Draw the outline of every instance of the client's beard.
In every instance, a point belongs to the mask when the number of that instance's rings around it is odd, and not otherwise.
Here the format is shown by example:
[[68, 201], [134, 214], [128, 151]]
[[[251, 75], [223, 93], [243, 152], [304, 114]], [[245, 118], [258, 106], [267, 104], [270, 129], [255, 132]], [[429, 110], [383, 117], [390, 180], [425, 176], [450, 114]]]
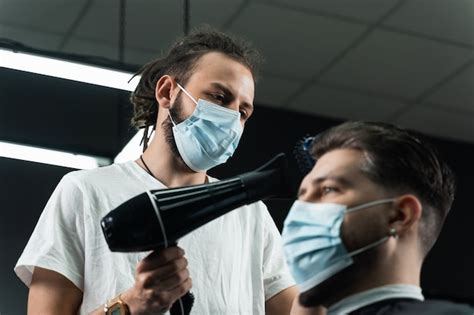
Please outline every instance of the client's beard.
[[328, 307], [348, 296], [354, 293], [353, 291], [357, 289], [359, 285], [365, 283], [364, 280], [370, 272], [372, 270], [376, 267], [381, 255], [380, 246], [377, 246], [368, 250], [353, 257], [354, 263], [306, 292], [300, 294], [299, 298], [299, 302], [302, 306], [307, 307], [323, 306]]

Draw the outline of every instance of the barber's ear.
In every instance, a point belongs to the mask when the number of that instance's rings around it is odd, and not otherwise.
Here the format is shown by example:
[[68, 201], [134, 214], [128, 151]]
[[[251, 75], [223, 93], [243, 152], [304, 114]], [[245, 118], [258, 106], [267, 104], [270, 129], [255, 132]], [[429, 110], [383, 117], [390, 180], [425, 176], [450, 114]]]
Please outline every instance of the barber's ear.
[[175, 91], [177, 86], [175, 79], [168, 75], [163, 75], [157, 82], [155, 89], [155, 97], [158, 102], [159, 106], [168, 109], [170, 108], [171, 104], [173, 104], [177, 94]]
[[399, 197], [394, 201], [394, 210], [391, 214], [390, 219], [390, 227], [393, 228], [398, 235], [402, 235], [413, 227], [420, 220], [422, 213], [422, 207], [421, 203], [417, 197], [411, 194], [407, 194]]

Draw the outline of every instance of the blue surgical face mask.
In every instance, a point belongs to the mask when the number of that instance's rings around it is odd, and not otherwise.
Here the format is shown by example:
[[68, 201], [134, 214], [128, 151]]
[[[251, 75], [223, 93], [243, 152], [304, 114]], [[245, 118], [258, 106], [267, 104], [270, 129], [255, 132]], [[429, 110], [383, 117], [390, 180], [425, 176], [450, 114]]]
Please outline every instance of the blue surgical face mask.
[[192, 115], [180, 123], [176, 124], [170, 114], [170, 118], [173, 124], [173, 133], [178, 150], [185, 163], [193, 170], [197, 172], [204, 171], [221, 164], [225, 163], [233, 154], [237, 147], [241, 137], [243, 130], [240, 120], [240, 112], [217, 105], [203, 99], [195, 100], [179, 83], [178, 86], [185, 94], [191, 98], [196, 105], [196, 107]]
[[346, 249], [340, 235], [341, 227], [345, 214], [354, 211], [385, 203], [392, 203], [395, 199], [382, 199], [348, 209], [345, 205], [329, 203], [312, 203], [296, 200], [285, 220], [282, 235], [286, 259], [290, 270], [301, 292], [305, 292], [326, 280], [343, 269], [353, 264], [353, 256], [385, 242], [391, 236], [396, 236], [395, 230], [391, 230], [389, 235], [375, 242], [349, 253]]

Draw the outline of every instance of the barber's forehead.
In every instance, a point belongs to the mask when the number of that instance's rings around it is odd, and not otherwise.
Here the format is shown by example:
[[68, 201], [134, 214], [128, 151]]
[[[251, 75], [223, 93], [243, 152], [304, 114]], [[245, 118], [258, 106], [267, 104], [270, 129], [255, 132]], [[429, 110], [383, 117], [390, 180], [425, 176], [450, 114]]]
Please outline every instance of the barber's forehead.
[[246, 66], [235, 60], [220, 53], [208, 53], [203, 56], [196, 66], [189, 80], [196, 83], [207, 83], [218, 82], [226, 86], [231, 89], [233, 93], [244, 94], [251, 98], [251, 102], [253, 100], [255, 88], [255, 82], [251, 72]]
[[207, 52], [201, 56], [197, 59], [195, 65], [195, 69], [207, 69], [211, 67], [225, 70], [236, 66], [245, 68], [251, 74], [251, 70], [244, 64], [232, 57], [220, 52]]

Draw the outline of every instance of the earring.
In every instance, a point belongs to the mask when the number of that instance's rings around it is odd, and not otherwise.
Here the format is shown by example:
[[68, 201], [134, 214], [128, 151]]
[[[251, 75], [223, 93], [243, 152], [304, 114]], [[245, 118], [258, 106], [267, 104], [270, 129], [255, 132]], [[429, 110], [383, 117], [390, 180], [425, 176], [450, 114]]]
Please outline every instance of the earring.
[[397, 239], [398, 237], [398, 236], [397, 232], [395, 228], [391, 228], [389, 232], [389, 235]]

